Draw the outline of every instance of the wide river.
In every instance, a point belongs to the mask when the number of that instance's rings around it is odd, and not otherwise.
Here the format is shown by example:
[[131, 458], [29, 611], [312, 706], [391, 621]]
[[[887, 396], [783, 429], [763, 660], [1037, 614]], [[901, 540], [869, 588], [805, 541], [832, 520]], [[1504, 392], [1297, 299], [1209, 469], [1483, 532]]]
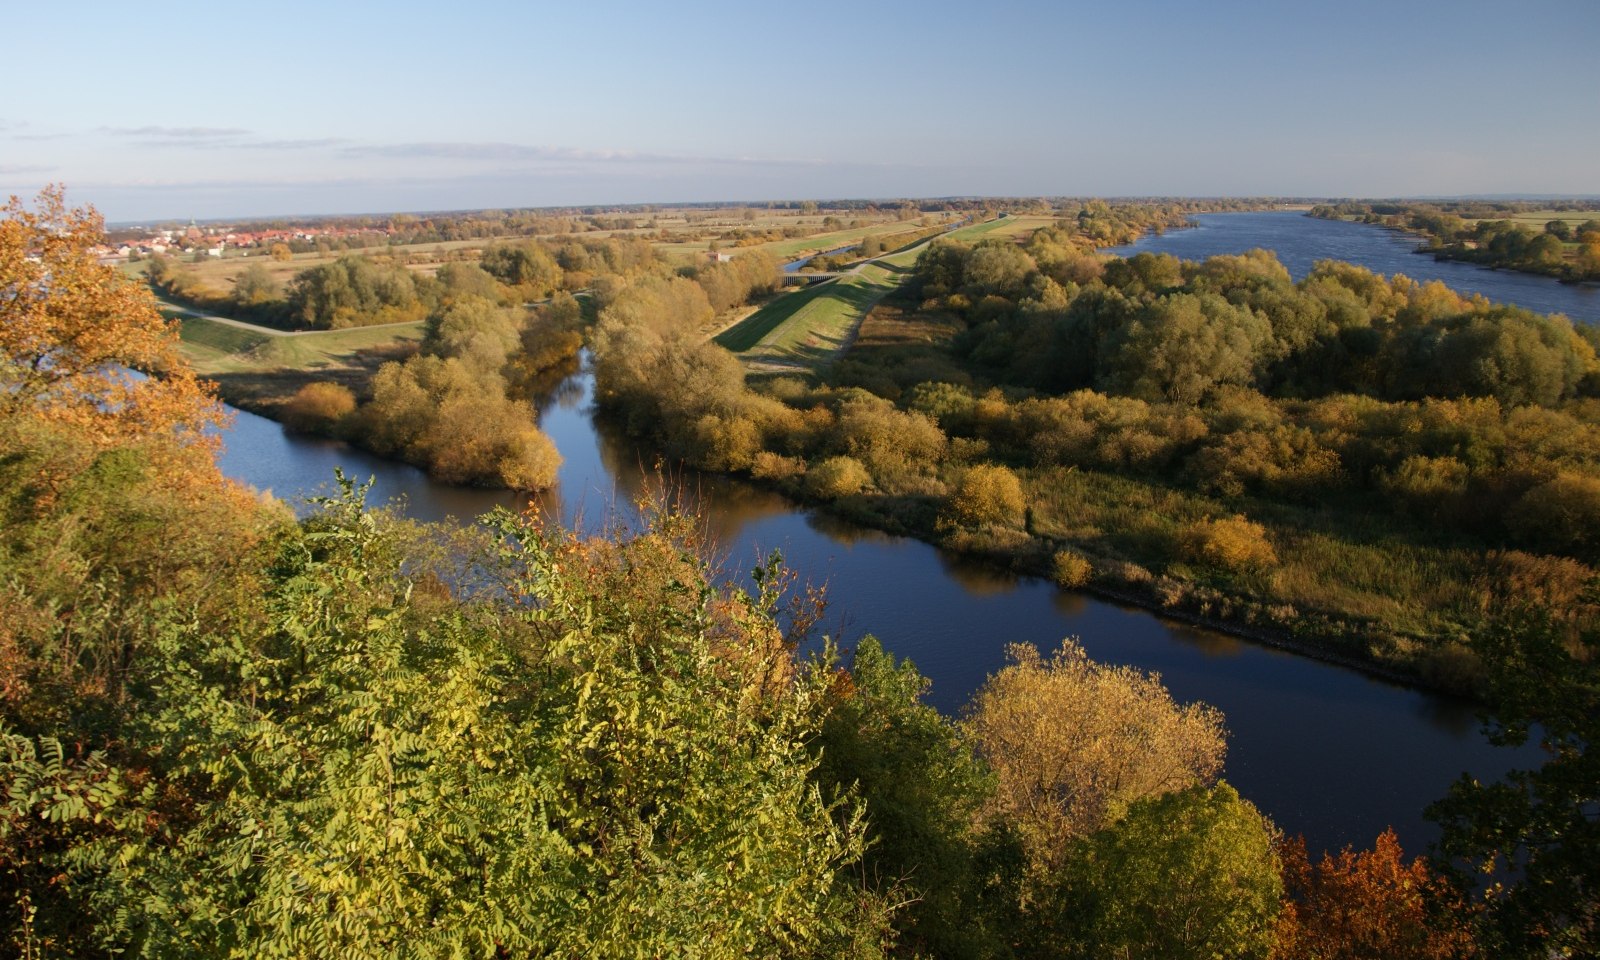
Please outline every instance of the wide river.
[[[1369, 844], [1387, 825], [1396, 828], [1408, 849], [1419, 850], [1438, 833], [1421, 811], [1465, 771], [1485, 780], [1537, 760], [1534, 750], [1509, 751], [1488, 745], [1470, 704], [1378, 681], [1355, 672], [1060, 590], [1050, 583], [960, 561], [920, 542], [855, 527], [801, 507], [763, 488], [732, 480], [688, 474], [678, 480], [698, 502], [729, 569], [743, 570], [775, 548], [807, 582], [826, 585], [829, 605], [822, 628], [848, 646], [869, 632], [932, 679], [930, 702], [954, 716], [989, 674], [1005, 665], [1004, 646], [1023, 641], [1047, 649], [1074, 635], [1095, 659], [1157, 671], [1179, 701], [1206, 700], [1226, 713], [1229, 732], [1226, 778], [1290, 833], [1304, 833], [1312, 850]], [[376, 500], [403, 498], [406, 513], [422, 519], [471, 518], [499, 504], [521, 509], [529, 500], [508, 493], [454, 488], [434, 483], [419, 471], [339, 444], [289, 435], [275, 422], [241, 412], [226, 434], [222, 467], [229, 475], [292, 501], [329, 486], [336, 465], [359, 478], [374, 477]], [[594, 422], [590, 378], [582, 370], [565, 380], [543, 403], [541, 423], [565, 457], [557, 488], [535, 501], [546, 513], [586, 527], [633, 517], [630, 505], [653, 471], [654, 456]], [[1202, 216], [1202, 228], [1144, 240], [1135, 247], [1192, 256], [1274, 247], [1298, 277], [1314, 259], [1333, 256], [1421, 278], [1443, 264], [1401, 251], [1404, 267], [1394, 264], [1396, 235], [1376, 228], [1275, 213]], [[1549, 281], [1464, 267], [1492, 299], [1527, 303], [1521, 287], [1530, 282], [1552, 297], [1591, 295]], [[1592, 318], [1577, 299], [1569, 306], [1530, 305]]]
[[1126, 256], [1142, 252], [1167, 253], [1191, 261], [1221, 254], [1236, 254], [1257, 247], [1274, 251], [1296, 280], [1303, 279], [1317, 260], [1332, 259], [1360, 264], [1386, 276], [1400, 273], [1418, 281], [1438, 280], [1461, 292], [1482, 294], [1492, 301], [1515, 304], [1542, 313], [1563, 313], [1575, 321], [1600, 322], [1600, 285], [1592, 283], [1569, 285], [1538, 275], [1498, 270], [1458, 261], [1435, 261], [1431, 255], [1415, 253], [1421, 239], [1403, 232], [1352, 222], [1314, 219], [1294, 211], [1206, 214], [1194, 217], [1197, 227], [1148, 236], [1130, 245], [1106, 251]]

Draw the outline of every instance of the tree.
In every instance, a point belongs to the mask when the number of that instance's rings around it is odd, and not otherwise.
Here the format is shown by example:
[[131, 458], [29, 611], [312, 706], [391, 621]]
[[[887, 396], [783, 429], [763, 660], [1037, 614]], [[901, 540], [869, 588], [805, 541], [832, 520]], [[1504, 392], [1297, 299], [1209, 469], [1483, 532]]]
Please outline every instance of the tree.
[[1071, 841], [1115, 822], [1136, 800], [1211, 781], [1221, 769], [1225, 746], [1221, 713], [1203, 704], [1176, 705], [1156, 675], [1092, 662], [1081, 647], [1069, 640], [1047, 661], [1030, 645], [1014, 645], [1007, 649], [1013, 663], [989, 678], [968, 707], [964, 728], [972, 744], [996, 774], [997, 789], [987, 815], [1016, 826], [1036, 874], [1045, 875], [1064, 864]]
[[686, 520], [666, 516], [629, 541], [583, 541], [501, 512], [491, 522], [478, 584], [502, 604], [461, 604], [425, 582], [432, 574], [407, 547], [407, 529], [366, 514], [348, 481], [343, 494], [274, 545], [259, 609], [185, 624], [160, 645], [143, 711], [123, 742], [152, 759], [139, 790], [98, 756], [65, 772], [54, 750], [0, 730], [0, 767], [12, 788], [0, 801], [0, 851], [12, 824], [48, 819], [78, 827], [46, 916], [70, 898], [93, 908], [87, 923], [102, 948], [142, 956], [196, 955], [418, 957], [521, 955], [872, 956], [883, 935], [881, 901], [860, 891], [842, 872], [862, 854], [860, 820], [844, 803], [824, 804], [810, 776], [816, 761], [804, 745], [816, 734], [828, 678], [795, 665], [773, 619], [776, 596], [715, 588]]
[[1220, 384], [1251, 384], [1261, 350], [1272, 339], [1269, 323], [1252, 311], [1234, 305], [1216, 295], [1179, 293], [1156, 300], [1111, 341], [1111, 355], [1102, 357], [1100, 379], [1132, 395], [1151, 400], [1168, 400], [1191, 404], [1198, 403]]
[[1157, 957], [1178, 960], [1220, 960], [1224, 958], [1267, 960], [1282, 892], [1271, 823], [1225, 782], [1211, 787], [1197, 786], [1136, 801], [1121, 820], [1076, 844], [1065, 879], [1063, 925], [1083, 956], [1116, 960]]
[[0, 421], [24, 415], [56, 423], [104, 444], [158, 436], [176, 436], [189, 445], [211, 448], [203, 429], [220, 422], [220, 410], [178, 354], [177, 324], [163, 319], [147, 289], [97, 261], [91, 249], [102, 237], [102, 219], [90, 208], [67, 209], [61, 188], [43, 190], [30, 212], [14, 195], [0, 212]]
[[1486, 883], [1484, 945], [1489, 956], [1512, 958], [1581, 957], [1600, 953], [1600, 755], [1591, 748], [1600, 736], [1600, 636], [1575, 632], [1572, 623], [1549, 612], [1511, 609], [1474, 647], [1485, 665], [1493, 714], [1485, 721], [1492, 743], [1515, 746], [1536, 739], [1548, 758], [1539, 768], [1513, 771], [1499, 782], [1487, 784], [1465, 774], [1427, 814], [1443, 828], [1438, 848], [1447, 862], [1461, 869], [1464, 890]]
[[280, 299], [282, 293], [281, 286], [269, 271], [259, 263], [250, 263], [234, 281], [232, 297], [235, 303], [247, 307], [257, 306]]
[[283, 262], [287, 262], [291, 260], [293, 255], [288, 245], [281, 242], [275, 242], [269, 248], [269, 255], [274, 261]]
[[814, 747], [821, 758], [816, 775], [834, 797], [858, 796], [864, 804], [869, 844], [862, 863], [865, 874], [887, 888], [884, 892], [909, 905], [896, 920], [901, 950], [947, 958], [995, 956], [1001, 950], [1003, 898], [1009, 893], [996, 865], [1006, 859], [1007, 832], [980, 830], [975, 817], [993, 789], [992, 779], [962, 740], [958, 728], [921, 700], [930, 684], [909, 661], [897, 661], [870, 635], [858, 644], [848, 673], [838, 674], [830, 694], [828, 713]]
[[1337, 855], [1325, 854], [1317, 865], [1310, 863], [1302, 837], [1279, 845], [1287, 898], [1275, 933], [1274, 960], [1365, 960], [1379, 956], [1388, 960], [1455, 960], [1475, 954], [1470, 917], [1458, 893], [1419, 856], [1407, 863], [1393, 830], [1383, 832], [1370, 850], [1354, 851], [1348, 846]]

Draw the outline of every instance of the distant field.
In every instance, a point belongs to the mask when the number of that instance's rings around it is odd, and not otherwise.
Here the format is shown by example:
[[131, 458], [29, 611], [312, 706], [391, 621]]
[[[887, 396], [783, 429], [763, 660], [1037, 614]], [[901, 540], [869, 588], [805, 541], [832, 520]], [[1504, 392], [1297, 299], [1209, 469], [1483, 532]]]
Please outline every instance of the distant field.
[[[824, 211], [804, 215], [753, 208], [753, 216], [747, 220], [742, 213], [695, 214], [691, 216], [643, 215], [631, 217], [638, 227], [540, 235], [550, 240], [603, 240], [609, 238], [648, 237], [659, 252], [677, 262], [690, 263], [709, 249], [714, 239], [721, 239], [725, 247], [735, 253], [750, 249], [763, 249], [784, 261], [804, 254], [855, 244], [865, 237], [915, 230], [915, 222], [892, 219], [890, 214], [861, 211]], [[209, 289], [225, 294], [247, 266], [259, 265], [281, 284], [287, 284], [297, 273], [351, 255], [400, 255], [425, 261], [408, 265], [414, 272], [432, 274], [439, 264], [462, 252], [526, 238], [507, 237], [434, 242], [393, 247], [378, 246], [328, 254], [301, 253], [286, 261], [273, 260], [263, 250], [194, 262], [189, 254], [168, 255], [177, 266], [196, 275]], [[779, 230], [797, 227], [808, 230], [808, 236], [737, 248], [721, 235], [741, 230], [758, 231]], [[862, 226], [823, 232], [823, 221], [831, 216], [843, 222], [866, 221]], [[144, 263], [120, 264], [129, 275], [143, 276]]]
[[857, 244], [867, 237], [911, 232], [921, 228], [916, 221], [890, 221], [869, 226], [817, 234], [812, 236], [763, 244], [758, 249], [765, 250], [781, 260], [795, 259], [805, 254], [829, 250]]
[[1049, 223], [1054, 222], [1055, 218], [1041, 217], [1013, 217], [1007, 216], [962, 228], [951, 234], [953, 239], [971, 240], [990, 235], [1004, 236], [1017, 234], [1026, 230], [1032, 230]]
[[1032, 233], [1042, 228], [1059, 222], [1059, 218], [1052, 216], [1010, 216], [977, 226], [987, 228], [974, 235], [985, 237], [1019, 238]]
[[[334, 262], [341, 257], [351, 255], [386, 255], [395, 254], [432, 257], [467, 249], [486, 246], [490, 241], [480, 239], [431, 243], [393, 247], [380, 246], [321, 255], [315, 253], [297, 254], [287, 261], [276, 261], [264, 252], [254, 252], [244, 256], [207, 257], [203, 262], [193, 262], [190, 254], [168, 255], [175, 266], [196, 276], [209, 287], [224, 293], [232, 289], [235, 279], [249, 266], [262, 266], [279, 284], [287, 284], [296, 274], [314, 267]], [[120, 265], [130, 275], [143, 276], [146, 264], [142, 262]], [[437, 263], [413, 265], [413, 269], [429, 272], [437, 267]]]
[[1573, 229], [1590, 220], [1600, 220], [1600, 211], [1566, 211], [1543, 210], [1520, 213], [1503, 217], [1472, 219], [1467, 220], [1467, 224], [1474, 224], [1488, 220], [1508, 220], [1519, 225], [1542, 231], [1546, 223], [1553, 220], [1565, 220]]

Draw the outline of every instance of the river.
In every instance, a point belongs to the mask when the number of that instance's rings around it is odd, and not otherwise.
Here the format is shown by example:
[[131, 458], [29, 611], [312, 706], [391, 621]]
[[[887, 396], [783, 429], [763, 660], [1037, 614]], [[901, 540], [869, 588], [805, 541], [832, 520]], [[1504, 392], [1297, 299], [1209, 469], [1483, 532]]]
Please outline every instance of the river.
[[[1179, 701], [1204, 700], [1225, 712], [1230, 736], [1225, 777], [1289, 833], [1304, 833], [1312, 850], [1369, 844], [1387, 826], [1394, 826], [1408, 849], [1419, 850], [1437, 834], [1421, 813], [1463, 771], [1490, 780], [1512, 766], [1538, 762], [1536, 751], [1495, 749], [1484, 739], [1469, 703], [1392, 685], [1355, 672], [1057, 589], [1051, 583], [957, 560], [921, 542], [861, 529], [798, 506], [765, 489], [735, 480], [690, 474], [678, 481], [699, 502], [711, 535], [731, 569], [744, 569], [775, 548], [807, 582], [826, 584], [829, 606], [822, 628], [848, 645], [873, 632], [892, 653], [909, 658], [931, 679], [930, 702], [955, 716], [987, 675], [1004, 665], [1006, 644], [1025, 641], [1047, 649], [1075, 635], [1094, 659], [1157, 671]], [[470, 518], [500, 504], [520, 509], [529, 501], [514, 494], [457, 488], [431, 482], [422, 472], [339, 444], [289, 435], [273, 421], [240, 412], [225, 437], [224, 472], [290, 500], [330, 486], [335, 465], [360, 478], [374, 477], [376, 501], [403, 498], [407, 514], [423, 519]], [[594, 421], [589, 374], [580, 370], [561, 383], [542, 404], [541, 424], [566, 458], [556, 488], [536, 501], [549, 514], [590, 529], [612, 518], [631, 518], [630, 503], [653, 475], [652, 456]], [[1199, 235], [1242, 250], [1272, 241], [1297, 250], [1294, 263], [1328, 231], [1359, 229], [1391, 242], [1385, 230], [1274, 213], [1202, 217], [1203, 228], [1151, 239], [1147, 249]]]
[[1548, 277], [1486, 267], [1459, 261], [1435, 260], [1431, 254], [1416, 253], [1420, 238], [1400, 231], [1359, 223], [1311, 218], [1298, 211], [1204, 214], [1195, 216], [1196, 227], [1147, 236], [1127, 246], [1106, 250], [1127, 257], [1141, 252], [1168, 253], [1183, 259], [1197, 260], [1220, 254], [1236, 254], [1257, 247], [1273, 250], [1295, 280], [1303, 279], [1317, 260], [1334, 259], [1360, 264], [1386, 276], [1400, 273], [1419, 281], [1438, 280], [1461, 292], [1482, 294], [1492, 301], [1515, 304], [1542, 313], [1563, 313], [1575, 321], [1600, 322], [1600, 284], [1563, 284]]

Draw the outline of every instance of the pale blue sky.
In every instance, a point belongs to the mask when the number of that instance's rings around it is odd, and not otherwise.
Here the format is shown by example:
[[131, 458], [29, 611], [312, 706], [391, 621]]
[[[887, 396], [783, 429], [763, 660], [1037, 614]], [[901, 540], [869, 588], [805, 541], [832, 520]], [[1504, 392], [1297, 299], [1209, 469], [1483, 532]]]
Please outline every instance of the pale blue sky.
[[0, 0], [6, 40], [0, 78], [0, 193], [32, 194], [45, 182], [65, 182], [72, 202], [93, 202], [111, 219], [717, 200], [970, 195], [1291, 195], [1600, 194], [1600, 0], [1469, 2], [1230, 0], [1022, 3], [530, 3], [112, 4]]

